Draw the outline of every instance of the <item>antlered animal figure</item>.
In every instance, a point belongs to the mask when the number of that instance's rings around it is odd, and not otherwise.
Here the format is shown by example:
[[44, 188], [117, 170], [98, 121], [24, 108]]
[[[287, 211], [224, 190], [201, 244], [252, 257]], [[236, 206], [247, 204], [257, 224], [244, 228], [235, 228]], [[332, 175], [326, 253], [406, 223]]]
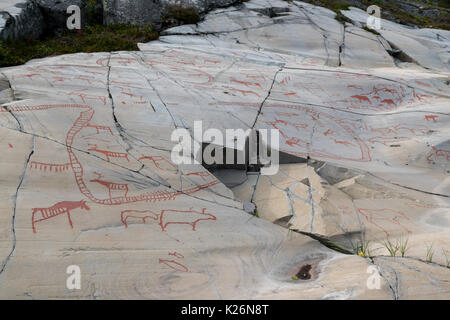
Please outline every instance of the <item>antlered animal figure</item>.
[[90, 209], [86, 204], [85, 199], [80, 201], [63, 201], [57, 203], [51, 207], [47, 208], [32, 208], [32, 228], [34, 233], [36, 233], [35, 225], [37, 222], [44, 221], [62, 214], [67, 214], [70, 226], [73, 228], [72, 219], [71, 221], [70, 211], [78, 208], [90, 211]]

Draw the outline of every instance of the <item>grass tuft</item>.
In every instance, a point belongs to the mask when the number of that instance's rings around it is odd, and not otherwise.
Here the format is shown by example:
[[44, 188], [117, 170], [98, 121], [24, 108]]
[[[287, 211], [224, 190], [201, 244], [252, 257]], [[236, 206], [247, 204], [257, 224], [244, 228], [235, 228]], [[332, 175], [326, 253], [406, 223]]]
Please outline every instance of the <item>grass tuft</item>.
[[357, 244], [355, 249], [355, 253], [359, 256], [364, 258], [372, 256], [369, 247], [370, 241], [360, 240]]
[[449, 255], [447, 250], [442, 249], [443, 254], [445, 258], [445, 264], [447, 268], [450, 268], [450, 260]]
[[433, 259], [434, 252], [433, 245], [431, 244], [429, 245], [427, 245], [426, 254], [426, 261], [431, 263]]
[[388, 239], [382, 242], [383, 245], [388, 251], [391, 257], [396, 257], [397, 253], [399, 250], [399, 246], [398, 242], [396, 243], [395, 244]]
[[408, 243], [409, 239], [407, 238], [400, 238], [398, 241], [398, 245], [400, 253], [402, 257], [405, 257], [406, 253], [408, 249]]

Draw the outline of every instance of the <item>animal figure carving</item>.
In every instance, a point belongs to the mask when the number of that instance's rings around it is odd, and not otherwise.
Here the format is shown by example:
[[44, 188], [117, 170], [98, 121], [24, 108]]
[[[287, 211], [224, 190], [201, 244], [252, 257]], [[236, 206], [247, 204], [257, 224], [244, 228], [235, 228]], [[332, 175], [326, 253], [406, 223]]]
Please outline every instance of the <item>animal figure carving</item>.
[[163, 232], [167, 230], [168, 225], [173, 224], [186, 224], [192, 227], [192, 231], [196, 231], [196, 226], [198, 222], [203, 221], [211, 220], [215, 221], [216, 217], [213, 215], [205, 212], [207, 208], [203, 208], [201, 212], [193, 210], [184, 211], [178, 210], [162, 210], [160, 217], [160, 222], [159, 224]]
[[425, 117], [426, 121], [430, 121], [431, 120], [435, 122], [436, 122], [436, 121], [438, 117], [437, 115], [425, 115]]
[[88, 127], [96, 129], [97, 134], [99, 134], [100, 130], [106, 131], [110, 133], [111, 137], [112, 136], [114, 135], [110, 127], [109, 126], [93, 125], [92, 125], [89, 123], [85, 126]]
[[136, 218], [142, 220], [143, 223], [145, 223], [146, 219], [158, 220], [160, 214], [157, 214], [149, 210], [145, 210], [141, 211], [137, 210], [126, 210], [121, 212], [121, 220], [123, 224], [124, 224], [127, 229], [128, 225], [127, 220], [129, 218]]
[[162, 156], [143, 156], [138, 159], [139, 161], [144, 160], [148, 160], [152, 161], [155, 167], [159, 169], [164, 170], [176, 171], [177, 169], [177, 167]]
[[93, 151], [99, 153], [100, 153], [106, 156], [106, 159], [109, 163], [110, 159], [111, 158], [123, 158], [127, 160], [129, 162], [128, 154], [126, 153], [119, 152], [115, 152], [99, 149], [98, 149], [97, 145], [92, 144], [88, 144], [94, 147], [91, 148], [87, 150], [89, 151]]
[[109, 199], [112, 199], [112, 196], [111, 191], [124, 191], [124, 196], [127, 197], [128, 189], [128, 184], [122, 184], [110, 182], [102, 180], [99, 180], [104, 176], [96, 172], [94, 172], [98, 177], [97, 179], [93, 179], [89, 181], [92, 182], [97, 183], [104, 186], [108, 189]]
[[128, 210], [122, 211], [121, 216], [121, 220], [124, 225], [128, 227], [127, 219], [134, 218], [141, 219], [144, 224], [148, 218], [155, 221], [159, 221], [158, 225], [160, 226], [162, 231], [166, 231], [167, 227], [171, 224], [184, 224], [189, 225], [192, 229], [192, 231], [196, 231], [196, 226], [198, 222], [210, 220], [215, 221], [216, 217], [211, 214], [206, 212], [206, 208], [203, 208], [202, 211], [190, 210], [163, 210], [158, 214], [148, 210], [141, 211], [137, 210]]
[[360, 100], [358, 101], [361, 102], [365, 101], [369, 103], [371, 103], [370, 99], [368, 97], [361, 95], [354, 95], [350, 97], [353, 98]]
[[32, 228], [34, 233], [36, 233], [35, 223], [43, 221], [63, 214], [67, 214], [70, 226], [73, 228], [72, 219], [71, 221], [70, 211], [78, 208], [90, 211], [90, 209], [86, 204], [85, 200], [75, 202], [71, 201], [63, 201], [57, 203], [51, 207], [47, 208], [32, 208]]
[[361, 208], [356, 210], [367, 219], [366, 220], [374, 225], [385, 233], [388, 238], [390, 235], [389, 231], [387, 230], [389, 226], [393, 224], [402, 227], [408, 234], [413, 233], [404, 224], [407, 222], [411, 223], [409, 218], [404, 212], [397, 210], [387, 208], [381, 209], [367, 209]]
[[160, 265], [162, 263], [175, 270], [176, 271], [184, 272], [188, 272], [189, 270], [187, 267], [180, 263], [174, 260], [160, 259], [159, 260]]

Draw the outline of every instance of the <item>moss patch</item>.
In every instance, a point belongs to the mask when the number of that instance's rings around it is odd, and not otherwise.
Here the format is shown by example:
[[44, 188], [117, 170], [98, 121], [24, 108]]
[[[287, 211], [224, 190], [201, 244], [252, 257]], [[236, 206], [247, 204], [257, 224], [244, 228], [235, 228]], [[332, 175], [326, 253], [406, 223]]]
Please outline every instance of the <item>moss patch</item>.
[[99, 25], [87, 26], [82, 30], [78, 31], [66, 31], [62, 36], [52, 36], [39, 40], [28, 40], [0, 41], [0, 67], [12, 66], [22, 64], [32, 59], [40, 58], [65, 54], [81, 52], [104, 52], [126, 50], [138, 50], [137, 43], [142, 42], [147, 42], [158, 38], [158, 33], [154, 31], [153, 26], [149, 25], [145, 26], [137, 26], [124, 24], [108, 25], [109, 26]]
[[200, 17], [198, 13], [195, 8], [191, 7], [184, 6], [179, 4], [172, 4], [168, 6], [168, 10], [167, 14], [163, 18], [163, 27], [168, 28], [166, 27], [171, 27], [186, 24], [195, 24], [200, 21]]

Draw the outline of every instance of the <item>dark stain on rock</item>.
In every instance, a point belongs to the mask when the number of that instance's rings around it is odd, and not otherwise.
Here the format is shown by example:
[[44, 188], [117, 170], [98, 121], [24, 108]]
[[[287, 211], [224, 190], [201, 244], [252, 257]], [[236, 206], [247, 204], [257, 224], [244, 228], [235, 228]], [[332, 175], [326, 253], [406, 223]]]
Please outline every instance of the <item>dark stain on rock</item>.
[[299, 271], [296, 275], [299, 279], [304, 280], [308, 280], [312, 277], [310, 272], [312, 268], [313, 267], [309, 264], [306, 264], [302, 266]]

